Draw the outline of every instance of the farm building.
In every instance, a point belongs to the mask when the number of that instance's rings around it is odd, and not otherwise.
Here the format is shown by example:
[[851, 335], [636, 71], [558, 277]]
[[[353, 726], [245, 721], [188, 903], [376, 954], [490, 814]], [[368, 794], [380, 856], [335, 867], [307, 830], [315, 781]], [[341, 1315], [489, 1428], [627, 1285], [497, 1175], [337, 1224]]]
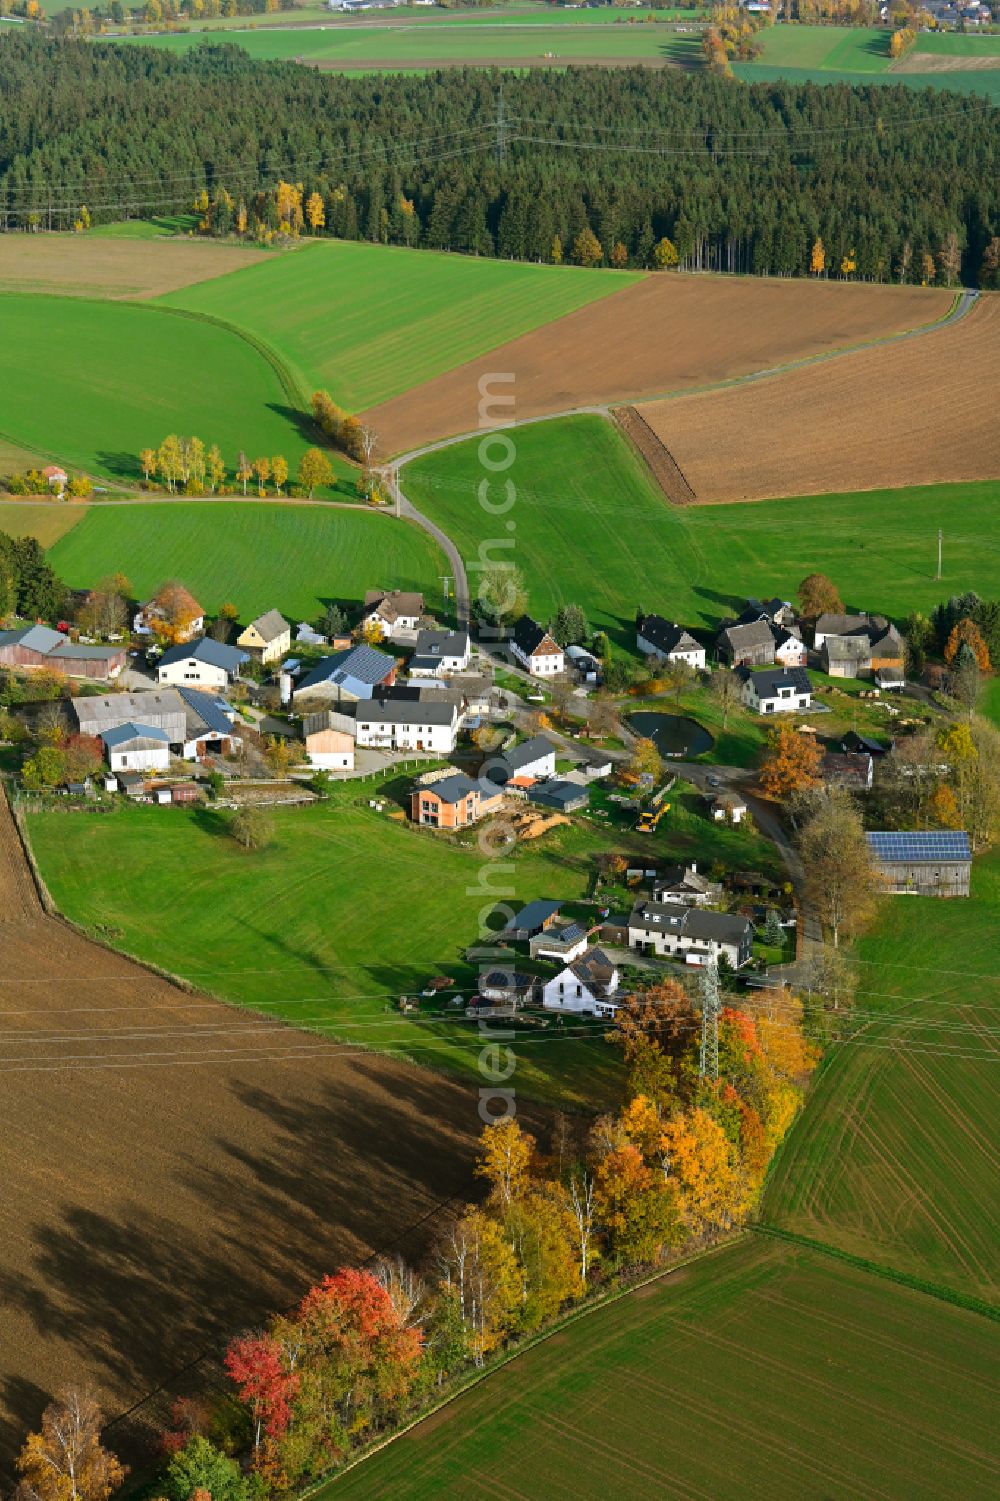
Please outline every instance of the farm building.
[[301, 727], [306, 759], [310, 765], [323, 769], [353, 770], [355, 763], [355, 742], [357, 727], [355, 720], [347, 715], [327, 710], [304, 716]]
[[103, 680], [116, 678], [125, 667], [126, 655], [124, 648], [88, 645], [72, 642], [63, 633], [42, 625], [34, 625], [0, 632], [0, 666], [16, 668], [24, 671], [53, 670], [70, 677]]
[[795, 712], [811, 707], [812, 685], [807, 673], [803, 668], [752, 670], [746, 667], [737, 670], [743, 684], [742, 701], [747, 707], [762, 715], [784, 712]]
[[157, 665], [158, 682], [162, 685], [201, 685], [212, 688], [223, 689], [236, 678], [240, 669], [249, 659], [247, 652], [202, 636], [196, 641], [174, 645], [164, 652]]
[[600, 682], [602, 675], [602, 667], [600, 661], [595, 655], [579, 645], [568, 645], [565, 651], [565, 656], [570, 665], [577, 673], [583, 682], [593, 684]]
[[848, 791], [867, 792], [872, 788], [874, 763], [871, 755], [863, 753], [827, 752], [822, 758], [819, 768], [820, 776], [827, 785], [840, 787]]
[[184, 586], [176, 583], [169, 583], [162, 586], [147, 602], [140, 606], [133, 619], [133, 633], [141, 635], [151, 635], [159, 624], [169, 625], [172, 631], [172, 638], [177, 642], [190, 641], [204, 630], [205, 612], [202, 606]]
[[126, 771], [164, 771], [168, 769], [170, 758], [170, 745], [167, 732], [156, 726], [128, 722], [100, 732], [111, 771], [115, 773]]
[[479, 984], [480, 995], [488, 1002], [505, 1004], [513, 1009], [529, 1003], [535, 999], [538, 977], [532, 974], [518, 971], [513, 968], [498, 968], [490, 971], [481, 977]]
[[546, 1009], [591, 1015], [601, 1018], [612, 1018], [617, 1011], [619, 1002], [617, 998], [619, 976], [617, 967], [600, 948], [594, 948], [568, 964], [553, 978], [543, 983], [542, 1004]]
[[970, 892], [971, 862], [972, 858], [969, 837], [966, 832], [936, 831], [907, 832], [880, 831], [867, 833], [870, 854], [889, 891], [894, 894], [913, 894], [947, 897], [968, 897]]
[[501, 805], [502, 795], [494, 784], [475, 781], [461, 772], [455, 772], [429, 784], [415, 787], [411, 794], [411, 819], [423, 826], [442, 829], [456, 829], [466, 827], [497, 811]]
[[639, 900], [630, 913], [628, 927], [628, 946], [645, 954], [682, 957], [688, 963], [703, 964], [724, 955], [735, 969], [748, 962], [752, 953], [753, 927], [747, 918], [670, 903]]
[[747, 666], [754, 667], [770, 666], [775, 660], [775, 635], [768, 620], [759, 620], [723, 627], [716, 639], [716, 652], [719, 661], [733, 667]]
[[562, 902], [540, 899], [528, 903], [515, 916], [511, 918], [497, 936], [507, 941], [527, 941], [549, 928], [555, 923], [562, 906]]
[[364, 643], [321, 659], [298, 685], [293, 696], [295, 701], [311, 698], [331, 700], [335, 702], [358, 702], [371, 699], [378, 688], [391, 686], [395, 682], [396, 664], [395, 659]]
[[706, 665], [706, 651], [685, 629], [656, 614], [637, 617], [637, 648], [643, 654], [652, 656], [660, 662], [682, 662], [694, 669], [704, 669]]
[[469, 666], [471, 651], [470, 637], [468, 631], [453, 631], [423, 630], [418, 632], [414, 654], [409, 664], [409, 674], [414, 677], [433, 677], [438, 675], [464, 672]]
[[230, 756], [242, 743], [242, 736], [235, 724], [236, 714], [231, 705], [218, 695], [185, 687], [176, 691], [184, 705], [185, 725], [180, 752], [185, 759], [198, 761], [217, 756]]
[[842, 614], [822, 613], [815, 621], [813, 640], [814, 649], [819, 653], [828, 637], [847, 637], [868, 632], [869, 617], [866, 613], [850, 614]]
[[69, 701], [80, 733], [89, 736], [101, 736], [103, 732], [130, 723], [137, 723], [162, 729], [166, 732], [169, 743], [180, 746], [185, 737], [186, 727], [186, 707], [179, 693], [173, 689], [168, 689], [105, 695], [98, 697], [75, 697]]
[[586, 786], [578, 782], [554, 779], [536, 783], [528, 789], [527, 795], [530, 802], [564, 814], [578, 811], [587, 806], [589, 802], [589, 792]]
[[538, 779], [555, 776], [556, 751], [554, 744], [543, 735], [536, 735], [492, 757], [484, 764], [483, 773], [495, 782], [503, 784], [515, 778]]
[[391, 639], [405, 633], [415, 632], [424, 614], [424, 597], [422, 593], [414, 592], [373, 590], [366, 592], [361, 626], [378, 626], [386, 638]]
[[237, 639], [237, 646], [245, 650], [254, 661], [265, 664], [278, 660], [290, 650], [291, 642], [290, 626], [278, 610], [269, 610], [250, 623]]
[[516, 661], [533, 676], [550, 678], [564, 672], [565, 659], [563, 650], [545, 629], [529, 616], [524, 615], [516, 622], [511, 640], [511, 651]]
[[842, 617], [847, 625], [859, 618], [864, 623], [850, 630], [836, 631], [830, 629], [841, 617], [819, 617], [824, 624], [820, 654], [824, 670], [834, 677], [851, 677], [872, 676], [884, 671], [902, 679], [905, 663], [905, 646], [897, 629], [883, 617]]

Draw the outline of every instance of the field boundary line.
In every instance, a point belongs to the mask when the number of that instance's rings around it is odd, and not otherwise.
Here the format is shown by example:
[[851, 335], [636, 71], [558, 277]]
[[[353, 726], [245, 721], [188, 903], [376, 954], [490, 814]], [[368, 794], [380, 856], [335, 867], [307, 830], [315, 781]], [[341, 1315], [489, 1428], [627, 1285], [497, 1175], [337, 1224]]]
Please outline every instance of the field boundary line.
[[803, 1247], [852, 1266], [857, 1269], [982, 1316], [994, 1322], [1000, 1322], [1000, 1307], [972, 1295], [950, 1289], [914, 1274], [909, 1274], [815, 1239], [759, 1221], [749, 1227], [753, 1233]]
[[676, 1272], [717, 1252], [741, 1243], [747, 1238], [746, 1231], [740, 1231], [722, 1238], [716, 1242], [651, 1274], [569, 1310], [543, 1331], [539, 1331], [464, 1379], [454, 1390], [430, 1407], [375, 1443], [332, 1474], [328, 1474], [296, 1494], [296, 1501], [306, 1501], [325, 1488], [333, 1486], [348, 1473], [451, 1405], [468, 1392], [519, 1358], [576, 1322], [616, 1303], [647, 1286], [667, 1278]]

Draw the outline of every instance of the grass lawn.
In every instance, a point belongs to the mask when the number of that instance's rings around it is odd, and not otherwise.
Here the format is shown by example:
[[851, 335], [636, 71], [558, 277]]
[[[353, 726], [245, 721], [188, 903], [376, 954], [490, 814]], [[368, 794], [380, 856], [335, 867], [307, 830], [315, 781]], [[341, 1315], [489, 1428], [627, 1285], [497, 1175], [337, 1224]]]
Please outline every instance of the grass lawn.
[[280, 257], [162, 298], [162, 304], [215, 315], [250, 331], [274, 347], [308, 389], [323, 386], [347, 409], [360, 410], [396, 395], [528, 331], [628, 285], [642, 273], [540, 266], [357, 243], [322, 241], [291, 256]]
[[547, 1497], [551, 1501], [733, 1497], [771, 1498], [904, 1496], [929, 1501], [948, 1495], [986, 1498], [994, 1489], [989, 1380], [996, 1334], [986, 1320], [801, 1249], [749, 1237], [574, 1323], [483, 1382], [443, 1411], [318, 1493], [326, 1501], [392, 1496], [395, 1501], [460, 1501], [474, 1493], [499, 1498]]
[[[747, 596], [793, 595], [805, 574], [819, 570], [832, 576], [848, 607], [878, 610], [902, 618], [914, 609], [929, 611], [939, 600], [971, 588], [988, 598], [1000, 592], [1000, 546], [996, 543], [997, 489], [994, 483], [977, 483], [725, 505], [678, 507], [669, 505], [617, 430], [601, 417], [588, 415], [526, 425], [516, 431], [516, 459], [503, 478], [514, 481], [517, 498], [507, 520], [516, 526], [511, 557], [526, 579], [531, 614], [546, 620], [562, 602], [582, 602], [593, 626], [607, 630], [619, 645], [634, 647], [634, 616], [638, 605], [694, 628], [715, 628], [720, 618], [741, 608]], [[476, 439], [431, 453], [405, 467], [403, 483], [410, 498], [449, 532], [469, 560], [476, 559], [481, 544], [495, 538], [497, 523], [475, 501], [483, 477]], [[936, 528], [944, 521], [944, 578], [936, 581]]]
[[172, 315], [152, 305], [9, 293], [0, 297], [0, 385], [6, 394], [0, 419], [6, 439], [94, 474], [135, 481], [142, 477], [137, 455], [144, 446], [156, 447], [168, 433], [197, 434], [208, 444], [218, 443], [231, 470], [242, 449], [252, 456], [284, 454], [294, 472], [301, 454], [315, 439], [274, 369], [252, 345], [226, 329], [197, 319]]
[[[67, 915], [143, 958], [152, 960], [223, 998], [331, 1032], [344, 1041], [400, 1051], [421, 1062], [476, 1077], [480, 1037], [470, 1022], [403, 1017], [393, 1008], [400, 994], [419, 991], [433, 975], [446, 974], [464, 989], [474, 989], [477, 969], [463, 958], [466, 947], [480, 939], [480, 916], [502, 899], [515, 906], [537, 897], [576, 898], [586, 893], [595, 855], [607, 845], [607, 835], [581, 821], [520, 849], [509, 862], [486, 861], [472, 837], [464, 846], [397, 822], [367, 807], [373, 784], [345, 783], [326, 805], [274, 810], [274, 841], [267, 849], [248, 856], [227, 834], [224, 812], [123, 806], [111, 816], [71, 816], [56, 811], [35, 814], [28, 819], [29, 834], [53, 898]], [[523, 1094], [593, 1109], [619, 1098], [618, 1052], [603, 1041], [604, 1027], [546, 1025], [546, 1018], [516, 1040], [516, 1089]]]
[[952, 1288], [996, 1301], [998, 1289], [996, 1246], [1000, 1231], [999, 1114], [996, 1070], [1000, 1032], [1000, 850], [975, 860], [971, 900], [888, 897], [875, 929], [857, 946], [862, 978], [857, 1003], [859, 1030], [855, 1040], [833, 1047], [813, 1084], [807, 1107], [786, 1142], [767, 1187], [762, 1217], [777, 1225]]
[[147, 219], [135, 219], [108, 224], [93, 226], [88, 233], [88, 238], [132, 239], [149, 240], [167, 238], [196, 229], [199, 221], [198, 215], [180, 213], [160, 216]]
[[84, 588], [113, 571], [125, 571], [139, 597], [144, 598], [166, 578], [181, 578], [211, 613], [227, 600], [236, 603], [244, 620], [267, 608], [278, 608], [295, 621], [316, 618], [330, 600], [356, 605], [368, 589], [383, 583], [426, 592], [429, 600], [438, 600], [443, 560], [434, 541], [413, 525], [383, 515], [334, 507], [258, 502], [166, 502], [89, 508], [83, 520], [51, 548], [50, 562], [67, 585]]

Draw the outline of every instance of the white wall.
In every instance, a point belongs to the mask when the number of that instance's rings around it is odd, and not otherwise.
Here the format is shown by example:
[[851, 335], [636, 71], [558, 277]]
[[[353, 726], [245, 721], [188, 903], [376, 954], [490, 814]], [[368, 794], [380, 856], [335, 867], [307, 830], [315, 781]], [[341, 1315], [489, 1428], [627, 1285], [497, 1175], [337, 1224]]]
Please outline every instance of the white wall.
[[416, 750], [418, 740], [422, 750], [449, 754], [454, 751], [456, 735], [455, 722], [449, 725], [438, 725], [391, 723], [384, 723], [377, 720], [364, 720], [359, 713], [357, 724], [357, 746], [408, 751]]
[[113, 772], [126, 771], [164, 771], [168, 769], [170, 758], [169, 746], [165, 744], [150, 749], [136, 750], [124, 749], [120, 750], [112, 749], [109, 753], [110, 768]]
[[310, 766], [326, 769], [354, 770], [354, 754], [352, 750], [348, 752], [324, 752], [310, 753], [306, 758]]
[[228, 685], [228, 677], [225, 669], [194, 659], [191, 658], [165, 665], [161, 664], [158, 668], [158, 681], [161, 685], [184, 686], [205, 686], [222, 689]]

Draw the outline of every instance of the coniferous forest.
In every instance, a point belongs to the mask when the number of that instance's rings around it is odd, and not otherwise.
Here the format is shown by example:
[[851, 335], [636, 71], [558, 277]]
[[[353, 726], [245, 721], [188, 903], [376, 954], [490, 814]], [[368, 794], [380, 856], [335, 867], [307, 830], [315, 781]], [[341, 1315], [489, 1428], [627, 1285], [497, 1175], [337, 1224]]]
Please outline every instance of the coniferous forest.
[[1000, 254], [1000, 109], [979, 97], [901, 87], [772, 83], [751, 85], [709, 74], [642, 69], [579, 69], [526, 75], [455, 69], [424, 76], [331, 76], [291, 63], [252, 61], [234, 44], [208, 45], [185, 54], [19, 34], [0, 36], [0, 227], [10, 231], [56, 228], [92, 223], [187, 210], [199, 199], [205, 232], [270, 237], [284, 232], [324, 234], [521, 259], [633, 265], [670, 264], [656, 248], [667, 239], [682, 265], [746, 273], [802, 275], [817, 271], [815, 246], [822, 241], [824, 273], [879, 280], [998, 283]]

